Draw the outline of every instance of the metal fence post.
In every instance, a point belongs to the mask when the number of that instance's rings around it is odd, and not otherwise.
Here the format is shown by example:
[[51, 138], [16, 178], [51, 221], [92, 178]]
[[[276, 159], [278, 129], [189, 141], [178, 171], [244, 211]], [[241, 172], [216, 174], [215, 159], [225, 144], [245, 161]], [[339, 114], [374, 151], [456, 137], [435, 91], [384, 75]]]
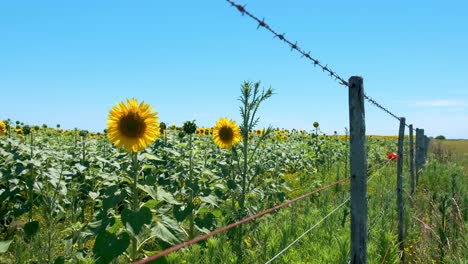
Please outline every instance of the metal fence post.
[[412, 196], [413, 195], [415, 191], [415, 184], [414, 161], [414, 145], [413, 130], [413, 126], [411, 123], [409, 126], [409, 143], [410, 147], [409, 152], [409, 158], [410, 174], [411, 180], [410, 178], [411, 190], [410, 192]]
[[367, 263], [367, 219], [368, 215], [367, 202], [367, 170], [366, 147], [365, 120], [363, 77], [352, 76], [349, 80], [349, 111], [350, 133], [350, 170], [351, 178], [350, 182], [351, 188], [351, 259], [351, 264], [363, 264]]
[[403, 151], [404, 145], [405, 120], [406, 118], [402, 117], [400, 119], [399, 133], [398, 142], [398, 149], [397, 172], [397, 199], [398, 221], [398, 238], [400, 254], [400, 262], [403, 263], [405, 262], [404, 245], [404, 236], [403, 225], [404, 227], [403, 218], [403, 167], [404, 155]]

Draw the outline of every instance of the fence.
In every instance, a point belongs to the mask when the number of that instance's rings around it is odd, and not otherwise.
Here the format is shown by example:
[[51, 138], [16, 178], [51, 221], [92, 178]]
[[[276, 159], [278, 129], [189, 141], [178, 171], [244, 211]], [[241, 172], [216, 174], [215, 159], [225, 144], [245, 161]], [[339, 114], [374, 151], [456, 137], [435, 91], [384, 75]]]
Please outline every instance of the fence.
[[[414, 145], [413, 136], [413, 124], [407, 124], [406, 119], [395, 114], [367, 95], [364, 90], [364, 81], [362, 77], [354, 76], [347, 81], [330, 68], [313, 57], [296, 43], [288, 40], [284, 34], [280, 34], [267, 24], [264, 19], [260, 19], [248, 11], [245, 7], [231, 0], [226, 0], [231, 6], [235, 8], [242, 14], [252, 19], [258, 23], [258, 28], [263, 28], [272, 33], [274, 37], [285, 43], [293, 50], [301, 54], [303, 58], [310, 60], [313, 64], [340, 84], [348, 88], [349, 98], [350, 156], [350, 177], [335, 182], [294, 199], [285, 202], [269, 209], [185, 242], [162, 251], [157, 254], [135, 262], [135, 264], [141, 264], [153, 261], [168, 254], [216, 235], [253, 220], [336, 185], [350, 179], [350, 196], [342, 203], [266, 263], [271, 262], [297, 242], [302, 237], [312, 230], [343, 206], [349, 200], [351, 204], [351, 234], [349, 263], [356, 264], [367, 263], [367, 239], [370, 232], [368, 225], [367, 184], [370, 179], [367, 174], [365, 110], [364, 99], [368, 102], [399, 121], [397, 176], [396, 194], [397, 198], [398, 232], [398, 241], [401, 262], [405, 263], [404, 246], [403, 214], [404, 210], [403, 191], [403, 172], [404, 148], [405, 127], [409, 128], [409, 156], [411, 196], [415, 193], [420, 174], [427, 159], [427, 155], [429, 140], [424, 134], [424, 129], [416, 128], [416, 141]], [[385, 211], [393, 197], [388, 198], [384, 207], [371, 225], [371, 229]]]

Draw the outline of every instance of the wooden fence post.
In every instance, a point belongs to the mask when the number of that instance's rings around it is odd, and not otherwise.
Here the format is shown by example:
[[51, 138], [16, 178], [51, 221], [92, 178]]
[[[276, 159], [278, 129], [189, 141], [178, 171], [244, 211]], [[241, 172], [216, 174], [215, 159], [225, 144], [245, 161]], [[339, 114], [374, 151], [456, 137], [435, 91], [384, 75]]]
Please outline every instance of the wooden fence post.
[[416, 131], [416, 179], [416, 184], [418, 183], [420, 174], [420, 171], [423, 165], [424, 161], [424, 141], [424, 130], [422, 129], [417, 128]]
[[367, 263], [367, 219], [368, 215], [367, 202], [367, 170], [366, 147], [365, 118], [363, 77], [352, 76], [349, 80], [349, 111], [350, 133], [350, 170], [351, 178], [350, 183], [351, 187], [351, 247], [350, 251], [351, 255], [350, 264], [363, 264]]
[[414, 161], [414, 147], [413, 130], [413, 126], [411, 123], [409, 126], [409, 143], [410, 147], [409, 152], [409, 160], [410, 170], [410, 174], [411, 180], [410, 178], [411, 190], [410, 192], [412, 196], [413, 195], [415, 191], [415, 184]]
[[406, 118], [402, 117], [400, 119], [399, 134], [398, 141], [398, 145], [397, 176], [397, 198], [398, 220], [398, 238], [400, 254], [400, 262], [405, 264], [404, 243], [404, 234], [403, 225], [404, 227], [403, 218], [403, 167], [404, 155], [403, 151], [404, 145], [405, 120]]
[[425, 145], [424, 154], [424, 165], [427, 161], [427, 157], [429, 146], [430, 140], [425, 134], [424, 139], [424, 147]]

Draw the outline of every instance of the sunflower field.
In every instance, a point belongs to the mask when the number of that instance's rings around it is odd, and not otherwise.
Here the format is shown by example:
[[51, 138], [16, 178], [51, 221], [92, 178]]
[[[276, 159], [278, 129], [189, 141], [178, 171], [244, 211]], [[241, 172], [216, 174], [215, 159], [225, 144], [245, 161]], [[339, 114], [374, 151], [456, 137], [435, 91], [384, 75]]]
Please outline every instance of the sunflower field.
[[[211, 127], [198, 127], [196, 121], [188, 121], [178, 126], [161, 123], [151, 106], [132, 98], [119, 103], [110, 110], [106, 130], [101, 133], [92, 133], [85, 130], [64, 130], [59, 127], [32, 126], [6, 121], [0, 121], [0, 263], [130, 263], [239, 220], [336, 181], [345, 179], [341, 183], [273, 213], [163, 257], [152, 263], [265, 263], [297, 237], [341, 203], [346, 205], [277, 259], [275, 263], [346, 263], [349, 256], [349, 182], [345, 180], [349, 174], [349, 138], [345, 135], [322, 133], [318, 122], [313, 123], [310, 131], [258, 127], [257, 109], [273, 94], [271, 89], [261, 90], [258, 83], [244, 82], [241, 87], [240, 106], [241, 118], [238, 122], [223, 116]], [[463, 169], [456, 165], [430, 162], [421, 180], [423, 190], [405, 211], [406, 247], [407, 258], [417, 263], [447, 261], [466, 247], [465, 234], [467, 214], [466, 178]], [[367, 141], [369, 214], [369, 259], [379, 263], [398, 263], [396, 200], [396, 162], [386, 157], [397, 148], [397, 137], [369, 136]], [[420, 228], [421, 222], [428, 225], [432, 231]], [[440, 186], [434, 183], [435, 174], [441, 180]], [[427, 207], [428, 198], [434, 206]], [[466, 207], [454, 208], [464, 202]], [[428, 250], [434, 246], [441, 250]], [[438, 236], [440, 241], [429, 239]], [[404, 185], [410, 185], [407, 177]]]

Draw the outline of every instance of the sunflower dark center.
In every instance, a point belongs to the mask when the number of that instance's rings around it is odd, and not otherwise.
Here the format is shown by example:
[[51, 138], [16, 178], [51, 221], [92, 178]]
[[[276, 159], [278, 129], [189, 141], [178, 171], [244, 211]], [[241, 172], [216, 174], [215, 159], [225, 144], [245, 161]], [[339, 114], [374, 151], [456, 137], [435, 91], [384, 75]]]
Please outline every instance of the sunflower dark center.
[[129, 112], [126, 116], [125, 116], [120, 119], [119, 125], [119, 129], [121, 133], [128, 137], [140, 137], [144, 134], [146, 127], [146, 125], [143, 119], [136, 113]]
[[224, 142], [228, 142], [232, 141], [233, 137], [233, 131], [231, 127], [221, 127], [219, 131], [219, 138]]

